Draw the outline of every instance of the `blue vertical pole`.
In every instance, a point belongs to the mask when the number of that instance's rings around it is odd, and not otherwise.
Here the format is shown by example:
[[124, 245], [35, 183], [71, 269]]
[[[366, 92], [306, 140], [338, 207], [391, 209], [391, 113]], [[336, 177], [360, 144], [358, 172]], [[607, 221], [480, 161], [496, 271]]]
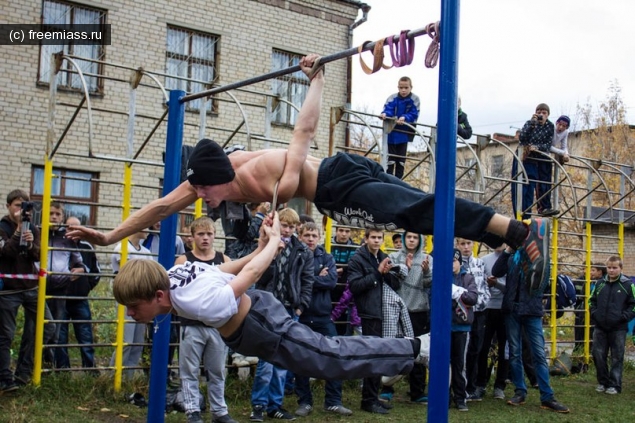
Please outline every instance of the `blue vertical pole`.
[[448, 389], [450, 354], [451, 312], [452, 255], [455, 215], [455, 178], [457, 126], [457, 74], [459, 15], [459, 0], [441, 0], [441, 9], [440, 38], [441, 42], [440, 55], [438, 114], [438, 136], [436, 156], [437, 162], [434, 214], [434, 263], [431, 318], [431, 336], [430, 379], [428, 413], [428, 422], [448, 422]]
[[[149, 404], [147, 423], [164, 423], [168, 357], [171, 316], [167, 316], [158, 316], [156, 321], [160, 322], [158, 331], [154, 335], [151, 362]], [[175, 189], [180, 184], [180, 168], [185, 106], [180, 100], [185, 95], [184, 91], [174, 90], [170, 92], [165, 161], [163, 191], [164, 196]], [[167, 269], [173, 266], [175, 258], [175, 240], [177, 229], [177, 215], [171, 215], [163, 221], [160, 230], [159, 263]]]

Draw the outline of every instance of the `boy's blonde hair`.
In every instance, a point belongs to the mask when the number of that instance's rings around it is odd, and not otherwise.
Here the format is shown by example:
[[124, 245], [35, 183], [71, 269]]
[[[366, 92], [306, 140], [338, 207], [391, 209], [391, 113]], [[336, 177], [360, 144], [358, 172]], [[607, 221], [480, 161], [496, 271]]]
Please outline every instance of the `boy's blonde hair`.
[[280, 222], [283, 222], [289, 224], [295, 225], [299, 225], [300, 223], [300, 219], [298, 213], [294, 210], [290, 208], [285, 208], [279, 211], [279, 218]]
[[193, 236], [196, 231], [203, 229], [204, 230], [212, 230], [215, 235], [216, 230], [214, 221], [210, 218], [206, 216], [202, 216], [194, 220], [190, 225], [190, 231]]
[[113, 293], [117, 302], [125, 306], [133, 305], [141, 301], [150, 301], [155, 298], [157, 291], [164, 290], [169, 290], [170, 284], [169, 278], [167, 272], [158, 262], [151, 260], [136, 259], [128, 261], [121, 269], [114, 279], [113, 286]]

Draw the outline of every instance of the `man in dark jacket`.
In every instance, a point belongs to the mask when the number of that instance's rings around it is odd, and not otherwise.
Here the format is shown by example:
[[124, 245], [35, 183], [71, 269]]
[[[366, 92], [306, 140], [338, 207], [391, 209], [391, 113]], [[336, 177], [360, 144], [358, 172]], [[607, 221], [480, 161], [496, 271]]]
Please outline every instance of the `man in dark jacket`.
[[[512, 377], [512, 381], [515, 386], [515, 395], [506, 402], [513, 406], [519, 406], [525, 403], [527, 392], [524, 376], [522, 354], [522, 339], [526, 337], [529, 341], [530, 348], [540, 393], [541, 407], [560, 413], [568, 413], [569, 409], [555, 399], [553, 390], [550, 385], [548, 367], [544, 347], [544, 338], [542, 326], [542, 318], [544, 314], [542, 299], [544, 289], [530, 292], [530, 287], [523, 275], [522, 262], [519, 251], [514, 252], [511, 247], [507, 247], [497, 260], [492, 269], [492, 275], [496, 277], [506, 276], [506, 290], [504, 294], [501, 310], [504, 315], [509, 349], [509, 364]], [[548, 275], [550, 265], [546, 270]]]
[[461, 105], [461, 96], [458, 99], [458, 117], [457, 132], [459, 136], [465, 140], [468, 140], [472, 135], [472, 128], [469, 123], [467, 114], [462, 110]]
[[[66, 293], [67, 297], [77, 297], [77, 299], [66, 299], [66, 314], [64, 320], [73, 320], [73, 326], [76, 340], [80, 344], [88, 344], [80, 349], [83, 368], [95, 367], [94, 354], [93, 337], [92, 324], [89, 322], [92, 318], [90, 306], [87, 297], [100, 280], [101, 269], [92, 245], [84, 241], [77, 241], [75, 247], [81, 250], [82, 261], [88, 270], [88, 274], [83, 275], [69, 285]], [[60, 359], [59, 366], [63, 368], [71, 367], [68, 355], [67, 348], [60, 346], [59, 351]], [[62, 322], [58, 339], [58, 344], [67, 344], [69, 324]], [[69, 217], [66, 221], [66, 225], [81, 225], [78, 217]]]
[[[22, 277], [4, 279], [3, 293], [0, 297], [0, 392], [6, 392], [18, 389], [18, 385], [30, 381], [33, 369], [34, 347], [34, 325], [23, 331], [19, 355], [14, 375], [10, 368], [11, 360], [10, 350], [16, 328], [16, 317], [20, 305], [24, 308], [25, 318], [35, 322], [37, 311], [38, 285], [36, 263], [39, 259], [40, 251], [40, 235], [36, 226], [30, 223], [31, 212], [23, 209], [22, 202], [29, 202], [29, 194], [22, 190], [13, 190], [7, 196], [7, 204], [8, 213], [0, 222], [0, 273], [18, 275]], [[53, 333], [55, 325], [47, 324], [43, 327], [45, 339]], [[44, 319], [52, 320], [50, 312], [46, 306]]]
[[[607, 275], [597, 282], [589, 301], [589, 307], [592, 323], [596, 325], [593, 337], [593, 357], [596, 368], [598, 384], [595, 391], [612, 395], [621, 393], [622, 377], [626, 335], [628, 328], [628, 322], [635, 318], [635, 287], [629, 278], [622, 274], [623, 263], [619, 256], [610, 256], [606, 263]], [[611, 359], [610, 371], [607, 360], [610, 351]]]
[[[300, 238], [308, 247], [312, 251], [314, 260], [314, 279], [311, 302], [309, 306], [299, 318], [299, 322], [305, 324], [316, 332], [326, 336], [338, 336], [334, 325], [330, 318], [331, 310], [331, 300], [330, 291], [336, 286], [337, 274], [334, 257], [326, 253], [323, 247], [319, 245], [320, 235], [319, 229], [314, 222], [305, 222], [300, 229]], [[352, 411], [342, 405], [342, 381], [327, 380], [325, 384], [325, 395], [324, 410], [333, 413], [343, 415], [351, 415]], [[298, 397], [298, 408], [294, 414], [304, 417], [311, 413], [313, 409], [313, 398], [309, 378], [304, 376], [296, 375], [295, 382], [295, 391]]]
[[[384, 236], [382, 231], [374, 229], [367, 229], [364, 236], [365, 242], [357, 251], [349, 261], [348, 276], [350, 289], [354, 296], [362, 326], [362, 333], [366, 336], [375, 336], [382, 337], [383, 333], [382, 321], [383, 323], [382, 305], [383, 285], [386, 284], [394, 290], [398, 290], [400, 286], [400, 275], [392, 270], [393, 266], [389, 258], [380, 248], [383, 242]], [[388, 414], [388, 411], [378, 399], [378, 391], [381, 379], [377, 377], [363, 378], [361, 409], [365, 411], [380, 414]]]

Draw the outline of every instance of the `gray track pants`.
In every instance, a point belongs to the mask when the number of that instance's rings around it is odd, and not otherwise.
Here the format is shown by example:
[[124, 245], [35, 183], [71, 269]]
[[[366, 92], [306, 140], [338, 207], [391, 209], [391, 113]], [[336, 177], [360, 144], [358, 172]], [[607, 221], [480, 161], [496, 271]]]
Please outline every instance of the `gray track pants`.
[[231, 349], [247, 356], [256, 356], [278, 366], [303, 376], [329, 380], [359, 379], [364, 377], [403, 374], [409, 373], [414, 363], [413, 345], [412, 340], [401, 338], [384, 338], [357, 336], [343, 337], [327, 337], [315, 332], [303, 324], [293, 321], [283, 306], [271, 293], [258, 290], [252, 290], [246, 293], [252, 300], [251, 308], [241, 328], [224, 340]]

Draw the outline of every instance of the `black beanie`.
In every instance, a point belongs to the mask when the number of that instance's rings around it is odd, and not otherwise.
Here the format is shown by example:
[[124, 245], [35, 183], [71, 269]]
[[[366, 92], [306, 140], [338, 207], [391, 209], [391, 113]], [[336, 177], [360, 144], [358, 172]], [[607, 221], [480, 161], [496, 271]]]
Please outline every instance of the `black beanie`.
[[459, 264], [463, 265], [462, 264], [462, 260], [463, 262], [461, 251], [457, 249], [454, 249], [453, 254], [453, 258], [456, 260], [458, 260]]
[[197, 144], [192, 152], [187, 165], [187, 178], [191, 185], [220, 185], [233, 181], [235, 174], [228, 157], [219, 144], [209, 139], [202, 139]]

